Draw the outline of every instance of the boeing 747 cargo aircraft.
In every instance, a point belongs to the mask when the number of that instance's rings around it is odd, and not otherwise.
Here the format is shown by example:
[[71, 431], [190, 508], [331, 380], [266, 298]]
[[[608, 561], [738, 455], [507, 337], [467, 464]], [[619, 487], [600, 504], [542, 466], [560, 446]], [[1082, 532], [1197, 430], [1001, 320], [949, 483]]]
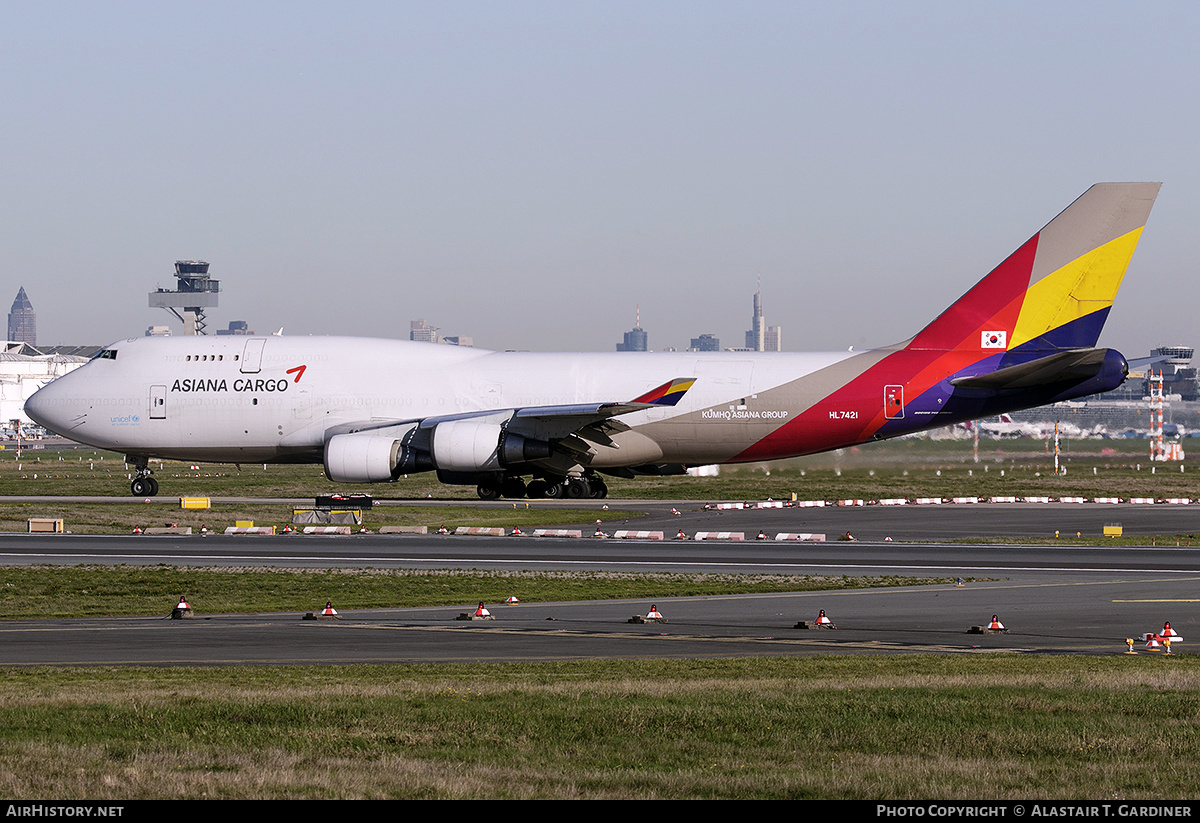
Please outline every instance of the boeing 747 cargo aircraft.
[[137, 470], [130, 489], [137, 496], [154, 495], [159, 485], [148, 469], [151, 458], [191, 461], [323, 463], [327, 478], [338, 483], [393, 481], [407, 473], [433, 470], [444, 483], [476, 485], [480, 497], [604, 497], [604, 476], [676, 473], [688, 466], [770, 460], [820, 452], [1111, 390], [1123, 382], [1129, 366], [1120, 352], [1095, 346], [1159, 189], [1157, 182], [1096, 184], [916, 335], [901, 343], [863, 352], [801, 353], [549, 353], [497, 352], [424, 343], [340, 337], [143, 337], [114, 342], [87, 364], [38, 390], [24, 406], [32, 420], [74, 441], [124, 453]]

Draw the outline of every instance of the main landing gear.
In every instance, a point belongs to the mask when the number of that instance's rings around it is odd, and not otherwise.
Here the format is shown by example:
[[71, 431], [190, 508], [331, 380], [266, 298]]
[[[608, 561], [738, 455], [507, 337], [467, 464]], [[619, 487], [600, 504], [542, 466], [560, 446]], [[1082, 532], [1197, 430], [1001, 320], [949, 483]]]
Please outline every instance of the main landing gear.
[[159, 485], [148, 466], [148, 462], [144, 460], [132, 461], [136, 472], [130, 486], [131, 494], [136, 497], [151, 497], [156, 496], [159, 490]]
[[603, 480], [597, 474], [581, 477], [534, 479], [527, 483], [520, 477], [512, 475], [482, 479], [476, 489], [480, 498], [486, 500], [495, 500], [500, 498], [561, 499], [601, 499], [607, 497], [608, 489]]

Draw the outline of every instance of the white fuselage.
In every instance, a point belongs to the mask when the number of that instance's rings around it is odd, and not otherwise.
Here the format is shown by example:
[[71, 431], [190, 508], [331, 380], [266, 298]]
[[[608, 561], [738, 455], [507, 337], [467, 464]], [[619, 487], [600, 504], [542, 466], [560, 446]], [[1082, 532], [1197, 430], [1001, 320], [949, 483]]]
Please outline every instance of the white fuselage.
[[[339, 427], [434, 418], [489, 411], [627, 401], [674, 377], [697, 379], [678, 404], [635, 411], [619, 418], [629, 428], [651, 433], [650, 440], [630, 437], [625, 454], [598, 455], [598, 466], [661, 460], [690, 463], [723, 462], [775, 429], [815, 398], [792, 397], [778, 387], [852, 356], [846, 353], [793, 354], [723, 353], [602, 353], [588, 354], [501, 352], [426, 343], [343, 337], [190, 337], [134, 338], [113, 344], [98, 358], [42, 389], [26, 406], [29, 414], [48, 428], [81, 443], [147, 457], [228, 462], [319, 460], [329, 432]], [[670, 421], [685, 421], [685, 430], [674, 431]]]

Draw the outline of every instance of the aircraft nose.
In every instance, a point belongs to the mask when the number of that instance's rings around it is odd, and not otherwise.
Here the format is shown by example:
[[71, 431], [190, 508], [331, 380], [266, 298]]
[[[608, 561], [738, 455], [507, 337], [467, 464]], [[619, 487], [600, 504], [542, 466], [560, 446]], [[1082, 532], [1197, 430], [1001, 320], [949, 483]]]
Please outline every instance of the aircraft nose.
[[64, 423], [67, 410], [62, 404], [63, 397], [61, 388], [55, 384], [59, 381], [53, 381], [38, 390], [25, 401], [24, 408], [25, 414], [36, 423], [51, 431], [61, 434], [66, 427]]
[[32, 420], [39, 425], [49, 428], [45, 420], [47, 405], [46, 398], [42, 393], [45, 387], [39, 389], [25, 401], [24, 406], [25, 414]]

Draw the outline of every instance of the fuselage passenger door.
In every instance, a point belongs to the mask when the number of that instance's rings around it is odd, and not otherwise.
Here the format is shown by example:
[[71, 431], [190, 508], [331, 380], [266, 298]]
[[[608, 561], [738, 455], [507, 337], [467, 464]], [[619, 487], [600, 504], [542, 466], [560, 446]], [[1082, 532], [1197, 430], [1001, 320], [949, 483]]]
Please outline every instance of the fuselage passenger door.
[[166, 408], [165, 404], [167, 389], [166, 385], [153, 385], [150, 387], [149, 404], [149, 415], [150, 419], [166, 419]]
[[240, 366], [240, 372], [247, 374], [258, 374], [261, 370], [262, 355], [266, 340], [260, 338], [248, 340], [245, 345]]

